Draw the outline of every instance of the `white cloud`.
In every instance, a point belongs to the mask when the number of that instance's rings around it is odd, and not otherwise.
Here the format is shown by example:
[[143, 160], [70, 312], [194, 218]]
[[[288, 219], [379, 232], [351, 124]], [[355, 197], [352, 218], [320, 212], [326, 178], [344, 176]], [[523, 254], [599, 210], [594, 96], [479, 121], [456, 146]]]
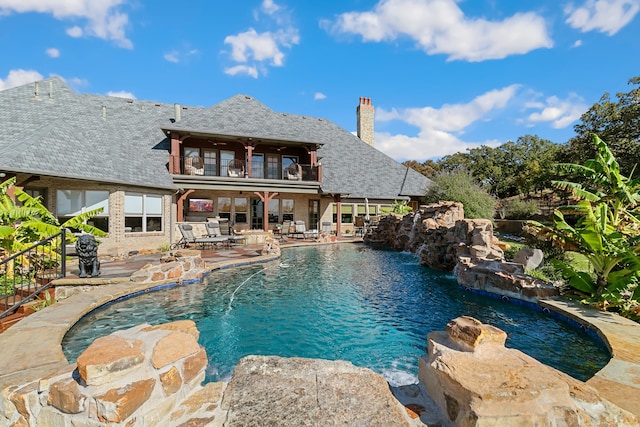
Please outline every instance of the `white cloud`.
[[123, 91], [110, 91], [106, 94], [107, 96], [116, 97], [130, 99], [136, 99], [136, 98], [131, 92]]
[[432, 107], [397, 109], [385, 110], [376, 108], [376, 121], [384, 121], [399, 120], [419, 128], [417, 136], [411, 136], [400, 134], [394, 135], [382, 132], [375, 132], [375, 147], [393, 158], [400, 160], [409, 158], [422, 160], [435, 157], [439, 157], [483, 145], [497, 146], [501, 143], [493, 140], [474, 142], [465, 142], [458, 137], [463, 134], [466, 128], [476, 122], [489, 120], [492, 112], [505, 108], [508, 102], [513, 99], [519, 89], [519, 85], [512, 85], [501, 89], [493, 90], [479, 96], [465, 104], [447, 104], [438, 109]]
[[326, 99], [326, 95], [320, 92], [316, 92], [314, 95], [314, 100], [321, 100]]
[[545, 99], [544, 102], [534, 102], [526, 104], [525, 107], [540, 110], [536, 112], [529, 114], [524, 121], [530, 126], [540, 123], [549, 122], [554, 129], [562, 129], [567, 127], [580, 118], [583, 113], [590, 107], [584, 103], [582, 98], [575, 94], [571, 94], [565, 99], [561, 99], [555, 96], [551, 96]]
[[611, 36], [632, 21], [635, 16], [640, 10], [640, 0], [587, 0], [582, 7], [575, 7], [571, 4], [565, 8], [565, 12], [568, 16], [566, 22], [572, 27], [584, 32], [595, 30], [601, 32], [606, 33]]
[[189, 57], [198, 53], [198, 49], [190, 49], [192, 50], [182, 51], [174, 50], [163, 55], [164, 59], [169, 62], [178, 63], [183, 61]]
[[53, 58], [57, 58], [60, 56], [60, 52], [58, 49], [54, 48], [47, 48], [45, 52], [49, 57]]
[[83, 19], [87, 21], [83, 28], [76, 26], [67, 29], [67, 34], [74, 38], [84, 35], [92, 36], [115, 42], [120, 47], [131, 49], [134, 44], [125, 36], [125, 29], [128, 24], [128, 15], [119, 11], [118, 7], [127, 2], [124, 0], [0, 0], [0, 14], [37, 12], [50, 14], [58, 20], [73, 19]]
[[393, 41], [405, 36], [413, 39], [427, 54], [447, 54], [449, 60], [463, 60], [474, 62], [492, 59], [499, 59], [515, 54], [523, 54], [538, 48], [550, 48], [553, 44], [548, 34], [545, 21], [542, 17], [532, 12], [515, 14], [500, 21], [490, 21], [483, 18], [466, 17], [454, 0], [380, 0], [372, 11], [362, 12], [350, 12], [340, 15], [334, 22], [322, 21], [321, 26], [334, 33], [349, 33], [361, 35], [364, 41]]
[[77, 26], [69, 27], [66, 31], [67, 35], [68, 35], [73, 38], [78, 38], [82, 37], [84, 33], [82, 29], [83, 28], [81, 28]]
[[267, 66], [280, 67], [284, 65], [285, 54], [283, 50], [299, 43], [300, 39], [298, 29], [290, 24], [290, 15], [286, 10], [269, 0], [265, 0], [262, 4], [262, 11], [268, 14], [270, 19], [274, 21], [279, 28], [274, 31], [259, 32], [250, 27], [247, 31], [225, 37], [224, 43], [231, 46], [230, 56], [233, 61], [246, 67], [231, 66], [224, 71], [231, 75], [250, 72], [253, 77], [258, 77], [258, 69], [265, 70]]
[[580, 47], [582, 44], [583, 43], [582, 40], [578, 39], [580, 40], [576, 40], [572, 46], [572, 47], [577, 48], [575, 47]]
[[32, 70], [14, 69], [16, 70], [11, 70], [5, 79], [0, 79], [0, 90], [3, 90], [22, 85], [41, 80], [44, 79], [42, 75], [36, 71]]
[[234, 76], [244, 74], [248, 75], [254, 78], [258, 78], [258, 71], [255, 66], [237, 65], [232, 67], [226, 68], [224, 71], [226, 74]]

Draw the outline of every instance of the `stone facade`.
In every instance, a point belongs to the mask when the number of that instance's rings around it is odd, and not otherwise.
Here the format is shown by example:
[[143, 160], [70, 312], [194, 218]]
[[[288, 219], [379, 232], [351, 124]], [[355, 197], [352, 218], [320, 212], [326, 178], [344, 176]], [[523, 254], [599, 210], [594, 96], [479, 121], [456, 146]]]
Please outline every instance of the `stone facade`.
[[497, 328], [484, 324], [473, 318], [465, 316], [455, 319], [448, 324], [445, 331], [437, 331], [429, 333], [427, 355], [419, 359], [419, 378], [447, 418], [445, 425], [470, 426], [637, 426], [639, 421], [635, 416], [603, 399], [595, 389], [582, 382], [545, 365], [517, 350], [504, 347], [507, 334]]
[[37, 381], [18, 387], [12, 387], [4, 391], [1, 404], [8, 426], [99, 426], [202, 425], [214, 421], [224, 385], [220, 383], [212, 383], [202, 386], [207, 364], [206, 352], [198, 343], [199, 332], [192, 321], [186, 320], [156, 326], [145, 324], [95, 340], [79, 357], [76, 364]]

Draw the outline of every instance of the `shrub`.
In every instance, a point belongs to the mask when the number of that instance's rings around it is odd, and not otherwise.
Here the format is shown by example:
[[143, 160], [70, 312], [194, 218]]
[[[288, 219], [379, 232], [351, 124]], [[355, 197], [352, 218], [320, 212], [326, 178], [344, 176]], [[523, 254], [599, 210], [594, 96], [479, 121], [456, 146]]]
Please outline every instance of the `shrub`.
[[493, 219], [495, 211], [495, 201], [493, 197], [477, 183], [473, 177], [468, 171], [462, 170], [451, 172], [444, 172], [440, 173], [433, 178], [433, 183], [428, 189], [425, 197], [426, 203], [436, 203], [440, 201], [451, 201], [463, 203], [466, 218], [480, 218]]
[[518, 198], [506, 201], [503, 206], [504, 219], [528, 219], [535, 215], [540, 213], [539, 207], [537, 203], [533, 200], [526, 201]]

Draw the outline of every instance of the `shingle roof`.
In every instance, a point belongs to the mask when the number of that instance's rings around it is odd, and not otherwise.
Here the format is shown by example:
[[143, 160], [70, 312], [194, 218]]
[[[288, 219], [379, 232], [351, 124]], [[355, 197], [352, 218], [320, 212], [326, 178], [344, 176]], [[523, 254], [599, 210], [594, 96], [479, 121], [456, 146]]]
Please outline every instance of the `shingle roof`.
[[34, 99], [34, 84], [22, 86], [0, 92], [0, 170], [4, 170], [168, 189], [176, 188], [167, 169], [169, 142], [162, 129], [190, 130], [205, 133], [251, 137], [322, 145], [318, 152], [323, 168], [322, 192], [348, 194], [352, 197], [392, 199], [410, 195], [422, 195], [430, 181], [420, 174], [402, 165], [326, 119], [275, 112], [250, 96], [237, 95], [210, 107], [191, 107], [181, 110], [181, 120], [174, 122], [174, 105], [96, 95], [75, 94], [60, 78], [54, 77], [40, 83], [39, 99]]

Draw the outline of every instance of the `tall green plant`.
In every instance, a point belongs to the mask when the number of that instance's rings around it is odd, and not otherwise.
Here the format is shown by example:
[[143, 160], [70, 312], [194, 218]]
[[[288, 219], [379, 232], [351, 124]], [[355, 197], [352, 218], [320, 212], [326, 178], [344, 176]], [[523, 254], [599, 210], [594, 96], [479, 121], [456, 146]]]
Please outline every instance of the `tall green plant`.
[[[85, 222], [99, 214], [102, 208], [89, 211], [73, 217], [61, 224], [53, 214], [44, 206], [39, 198], [34, 198], [15, 185], [16, 180], [13, 176], [0, 184], [0, 253], [3, 257], [7, 257], [26, 249], [38, 241], [52, 236], [59, 233], [63, 228], [72, 228], [101, 237], [107, 235], [103, 231]], [[68, 242], [73, 242], [77, 238], [71, 233], [67, 233]], [[28, 264], [28, 259], [18, 260], [24, 264]], [[12, 276], [11, 265], [6, 273]]]
[[[621, 173], [618, 163], [605, 142], [594, 134], [593, 140], [597, 153], [595, 159], [587, 160], [584, 165], [568, 164], [558, 165], [563, 171], [573, 173], [580, 181], [557, 181], [553, 184], [560, 189], [570, 191], [580, 202], [554, 211], [552, 227], [533, 221], [528, 222], [527, 230], [540, 237], [552, 240], [554, 244], [567, 250], [583, 254], [589, 261], [591, 271], [579, 271], [570, 265], [559, 261], [554, 261], [572, 287], [591, 296], [590, 301], [598, 303], [602, 307], [614, 306], [624, 310], [637, 305], [640, 295], [638, 284], [640, 277], [640, 241], [638, 205], [640, 201], [640, 180], [628, 178]], [[563, 211], [569, 211], [576, 219], [574, 226], [563, 216]]]

